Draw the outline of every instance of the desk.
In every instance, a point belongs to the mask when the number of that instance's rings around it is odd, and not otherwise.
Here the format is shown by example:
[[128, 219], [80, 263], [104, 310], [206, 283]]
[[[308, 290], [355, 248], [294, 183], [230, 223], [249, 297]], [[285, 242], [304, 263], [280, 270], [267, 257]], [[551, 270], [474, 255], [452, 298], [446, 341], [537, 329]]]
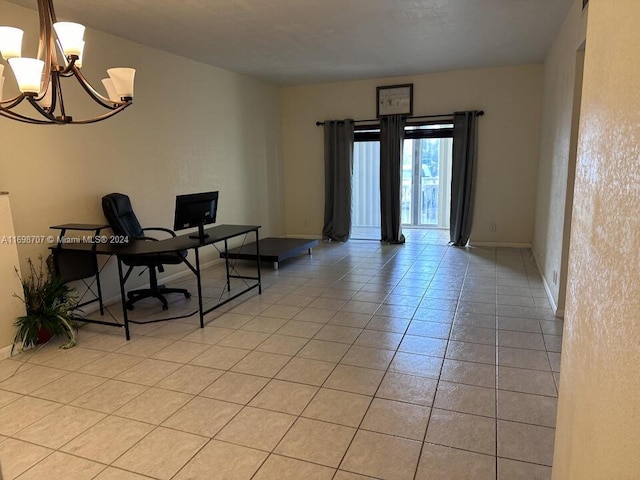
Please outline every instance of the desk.
[[[97, 238], [100, 234], [101, 230], [108, 229], [110, 225], [102, 224], [70, 224], [53, 225], [49, 229], [59, 230], [56, 247], [51, 247], [54, 271], [65, 283], [78, 280], [82, 280], [87, 288], [86, 293], [90, 292], [95, 295], [95, 298], [79, 303], [77, 309], [95, 302], [99, 303], [100, 314], [104, 315], [104, 310], [100, 280], [100, 271], [95, 250], [97, 243], [92, 244], [89, 250], [79, 250], [61, 249], [62, 245], [76, 239], [66, 236], [67, 231], [93, 232], [92, 238]], [[85, 279], [93, 277], [96, 284], [97, 293], [91, 289], [92, 284], [87, 284]]]
[[230, 278], [237, 278], [257, 281], [257, 283], [248, 286], [239, 292], [217, 303], [212, 307], [205, 310], [203, 306], [199, 251], [203, 247], [224, 241], [224, 252], [228, 252], [228, 240], [254, 232], [256, 244], [259, 242], [259, 226], [229, 225], [220, 225], [205, 229], [206, 238], [202, 242], [197, 238], [192, 238], [187, 234], [156, 241], [135, 240], [125, 244], [119, 244], [99, 243], [90, 245], [84, 244], [62, 244], [53, 248], [65, 251], [93, 251], [97, 255], [116, 255], [118, 262], [118, 273], [124, 321], [124, 325], [91, 320], [96, 323], [106, 324], [125, 328], [126, 339], [130, 340], [129, 323], [152, 323], [169, 320], [169, 318], [142, 322], [129, 320], [126, 305], [125, 283], [131, 270], [123, 276], [122, 258], [131, 255], [142, 255], [165, 254], [185, 250], [194, 250], [195, 256], [195, 266], [186, 260], [184, 262], [197, 278], [198, 306], [200, 328], [204, 328], [204, 315], [231, 301], [255, 288], [262, 294], [259, 250], [257, 254], [257, 277], [245, 276], [231, 273], [228, 258], [225, 258], [226, 278], [226, 287], [229, 293], [231, 289]]

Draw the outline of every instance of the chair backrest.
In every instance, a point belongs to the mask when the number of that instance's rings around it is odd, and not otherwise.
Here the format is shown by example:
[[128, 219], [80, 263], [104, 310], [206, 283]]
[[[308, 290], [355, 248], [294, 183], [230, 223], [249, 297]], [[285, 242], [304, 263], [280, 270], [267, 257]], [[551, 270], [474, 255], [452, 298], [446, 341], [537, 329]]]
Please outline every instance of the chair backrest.
[[132, 208], [130, 200], [128, 196], [120, 193], [112, 193], [102, 197], [102, 206], [104, 214], [114, 234], [119, 235], [127, 236], [131, 239], [135, 238], [144, 237], [144, 232]]

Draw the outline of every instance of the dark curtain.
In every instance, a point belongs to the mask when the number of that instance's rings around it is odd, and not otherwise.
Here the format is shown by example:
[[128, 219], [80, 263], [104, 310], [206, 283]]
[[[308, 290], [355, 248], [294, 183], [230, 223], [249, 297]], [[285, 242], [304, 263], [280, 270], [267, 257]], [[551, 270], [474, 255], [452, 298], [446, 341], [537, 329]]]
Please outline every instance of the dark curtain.
[[351, 207], [354, 135], [354, 120], [349, 119], [342, 121], [324, 121], [324, 128], [325, 194], [324, 221], [323, 234], [324, 238], [344, 242], [349, 239], [351, 228]]
[[469, 240], [472, 225], [475, 187], [477, 147], [477, 110], [467, 112], [455, 112], [454, 118], [452, 163], [451, 204], [450, 219], [450, 243], [455, 246], [466, 246]]
[[404, 135], [405, 117], [400, 115], [382, 117], [380, 125], [380, 192], [381, 214], [381, 241], [388, 243], [405, 243], [405, 238], [401, 231], [401, 200], [402, 150]]

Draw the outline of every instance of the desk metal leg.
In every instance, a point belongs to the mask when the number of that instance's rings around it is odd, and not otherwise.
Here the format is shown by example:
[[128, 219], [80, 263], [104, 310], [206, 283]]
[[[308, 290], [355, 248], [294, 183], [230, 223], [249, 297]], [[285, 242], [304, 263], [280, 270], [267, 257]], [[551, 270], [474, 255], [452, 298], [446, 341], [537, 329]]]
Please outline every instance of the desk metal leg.
[[[100, 272], [97, 255], [95, 252], [96, 244], [94, 244], [92, 249], [94, 256], [94, 268], [96, 273], [95, 275], [96, 283], [98, 294], [98, 298], [100, 314], [102, 317], [104, 314], [104, 308], [101, 287], [100, 276]], [[95, 230], [94, 238], [97, 238], [100, 233], [101, 227]]]
[[125, 292], [123, 275], [122, 270], [122, 263], [119, 256], [117, 260], [118, 262], [118, 272], [120, 288], [121, 296], [121, 301], [123, 312], [124, 323], [126, 340], [130, 340], [130, 333], [129, 328], [128, 313], [126, 305], [126, 296]]
[[228, 242], [225, 238], [224, 242], [225, 248], [225, 263], [226, 269], [227, 289], [229, 293], [231, 289], [230, 284], [230, 274], [228, 256]]
[[97, 256], [94, 257], [95, 263], [95, 269], [96, 273], [95, 277], [96, 281], [96, 285], [98, 294], [98, 298], [100, 314], [102, 317], [104, 314], [104, 308], [102, 294], [100, 278], [100, 272], [98, 263], [97, 258]]
[[262, 293], [261, 282], [261, 264], [260, 255], [259, 238], [259, 234], [258, 229], [255, 230], [256, 242], [256, 252], [257, 262], [258, 284], [258, 291], [260, 295]]
[[204, 328], [203, 300], [202, 295], [202, 290], [201, 277], [199, 257], [199, 249], [195, 248], [196, 269], [196, 273], [198, 296], [199, 310], [200, 324], [200, 328]]

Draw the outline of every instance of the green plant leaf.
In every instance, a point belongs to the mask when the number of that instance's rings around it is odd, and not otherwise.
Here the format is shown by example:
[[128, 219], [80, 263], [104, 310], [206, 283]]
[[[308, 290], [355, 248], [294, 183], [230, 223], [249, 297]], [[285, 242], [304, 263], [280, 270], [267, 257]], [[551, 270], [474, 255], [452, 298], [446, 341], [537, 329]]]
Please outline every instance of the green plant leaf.
[[23, 296], [13, 294], [25, 304], [26, 315], [18, 318], [14, 325], [18, 328], [14, 338], [12, 351], [20, 343], [22, 351], [37, 344], [39, 330], [43, 329], [55, 336], [64, 336], [70, 340], [60, 348], [72, 348], [77, 342], [77, 328], [74, 321], [72, 312], [78, 306], [78, 299], [75, 290], [66, 285], [63, 280], [55, 275], [50, 266], [49, 262], [45, 262], [40, 254], [37, 269], [30, 258], [26, 260], [30, 268], [27, 276], [21, 278], [16, 268], [16, 273], [23, 286]]

